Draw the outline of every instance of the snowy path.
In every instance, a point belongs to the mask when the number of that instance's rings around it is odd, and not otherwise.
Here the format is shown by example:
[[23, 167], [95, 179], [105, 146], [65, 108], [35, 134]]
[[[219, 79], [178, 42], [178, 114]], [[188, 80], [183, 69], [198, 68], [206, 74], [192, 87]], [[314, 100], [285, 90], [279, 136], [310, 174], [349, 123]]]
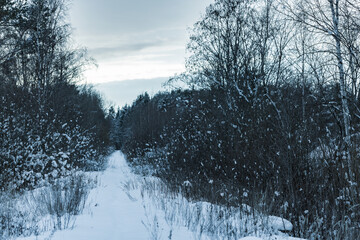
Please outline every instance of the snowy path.
[[[208, 239], [222, 239], [226, 236], [214, 235], [203, 233], [199, 235], [194, 227], [191, 232], [189, 229], [184, 227], [184, 221], [177, 220], [185, 217], [186, 222], [191, 221], [194, 209], [201, 209], [200, 214], [207, 210], [210, 204], [206, 203], [190, 203], [185, 199], [181, 197], [170, 200], [162, 200], [163, 196], [157, 191], [155, 186], [157, 181], [152, 178], [146, 179], [131, 172], [122, 153], [118, 151], [109, 156], [109, 164], [107, 169], [103, 173], [98, 175], [99, 186], [91, 191], [87, 202], [87, 206], [83, 214], [77, 217], [73, 229], [69, 229], [46, 234], [36, 237], [21, 238], [21, 240], [33, 240], [37, 239], [42, 240], [48, 239], [59, 240], [128, 240], [167, 239], [175, 240]], [[285, 235], [277, 236], [268, 236], [262, 239], [279, 240], [296, 240]], [[150, 195], [146, 193], [142, 184], [147, 181], [146, 189], [150, 187]], [[206, 214], [201, 215], [204, 220], [200, 222], [206, 222]], [[244, 238], [247, 239], [260, 239], [262, 238]], [[242, 223], [236, 221], [238, 225]], [[214, 209], [213, 205], [210, 209]], [[174, 220], [169, 221], [170, 218]]]
[[89, 198], [90, 208], [88, 212], [78, 217], [73, 230], [57, 231], [54, 235], [52, 239], [57, 239], [61, 240], [66, 239], [88, 240], [113, 239], [147, 239], [148, 235], [147, 231], [142, 223], [143, 209], [138, 202], [132, 201], [122, 189], [122, 183], [133, 176], [123, 157], [120, 152], [116, 152], [109, 158], [109, 165], [107, 169], [103, 174], [99, 176], [100, 186], [93, 190]]
[[[82, 215], [78, 216], [73, 229], [69, 229], [46, 234], [36, 237], [20, 238], [24, 240], [40, 239], [67, 240], [114, 240], [127, 239], [142, 240], [149, 239], [150, 232], [143, 223], [147, 220], [145, 209], [141, 200], [140, 192], [134, 193], [130, 196], [128, 192], [124, 190], [124, 185], [130, 181], [142, 178], [132, 173], [122, 153], [118, 151], [110, 156], [108, 167], [103, 173], [98, 176], [99, 186], [91, 191], [88, 201], [87, 207]], [[191, 233], [186, 233], [185, 229], [181, 228], [181, 233], [178, 233], [178, 238], [174, 237], [171, 239], [191, 239]], [[138, 195], [135, 199], [134, 195]]]

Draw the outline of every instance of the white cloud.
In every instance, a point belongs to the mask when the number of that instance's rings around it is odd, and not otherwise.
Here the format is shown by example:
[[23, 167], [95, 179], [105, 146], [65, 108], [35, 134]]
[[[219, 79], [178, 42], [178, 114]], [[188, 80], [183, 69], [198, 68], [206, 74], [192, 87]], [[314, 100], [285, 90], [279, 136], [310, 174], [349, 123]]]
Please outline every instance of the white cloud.
[[213, 0], [109, 0], [105, 1], [91, 0], [74, 0], [70, 14], [71, 22], [75, 28], [74, 37], [77, 43], [88, 48], [90, 56], [95, 58], [99, 67], [85, 72], [85, 78], [88, 83], [106, 82], [130, 79], [168, 77], [184, 71], [185, 51], [188, 35], [187, 28], [200, 18], [200, 12], [204, 12], [205, 8]]

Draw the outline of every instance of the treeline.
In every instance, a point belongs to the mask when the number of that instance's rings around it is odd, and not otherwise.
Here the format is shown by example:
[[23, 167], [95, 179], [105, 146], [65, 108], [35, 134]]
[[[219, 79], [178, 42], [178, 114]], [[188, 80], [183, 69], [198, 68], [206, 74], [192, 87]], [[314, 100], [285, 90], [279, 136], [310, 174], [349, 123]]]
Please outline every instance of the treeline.
[[105, 152], [108, 141], [108, 134], [109, 124], [106, 119], [100, 96], [89, 87], [76, 85], [76, 81], [81, 75], [83, 69], [90, 61], [84, 49], [71, 49], [70, 40], [71, 33], [70, 27], [65, 21], [67, 2], [63, 0], [28, 0], [24, 1], [2, 0], [0, 4], [0, 170], [0, 190], [18, 190], [32, 188], [42, 183], [67, 175], [75, 169], [98, 169], [102, 167], [102, 156]]
[[194, 26], [188, 47], [191, 56], [187, 59], [186, 72], [173, 78], [169, 82], [183, 81], [189, 85], [189, 90], [177, 90], [170, 93], [160, 93], [151, 98], [146, 94], [140, 95], [134, 103], [113, 114], [111, 141], [128, 155], [130, 162], [160, 177], [175, 189], [181, 189], [189, 198], [239, 206], [244, 203], [269, 213], [285, 217], [294, 223], [294, 235], [311, 239], [356, 239], [360, 237], [359, 194], [359, 106], [360, 34], [359, 5], [353, 1], [337, 0], [304, 1], [293, 3], [271, 0], [246, 1], [240, 0], [217, 0], [206, 9], [206, 13]]

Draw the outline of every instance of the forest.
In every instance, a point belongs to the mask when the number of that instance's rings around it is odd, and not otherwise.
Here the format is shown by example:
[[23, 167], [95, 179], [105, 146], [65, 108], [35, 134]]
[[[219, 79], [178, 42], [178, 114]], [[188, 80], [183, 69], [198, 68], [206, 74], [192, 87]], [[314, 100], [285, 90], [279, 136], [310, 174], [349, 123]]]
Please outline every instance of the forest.
[[[38, 204], [41, 214], [54, 216], [52, 229], [58, 230], [68, 227], [67, 214], [78, 215], [83, 209], [91, 187], [97, 183], [85, 173], [105, 170], [107, 165], [106, 156], [115, 149], [124, 152], [128, 163], [136, 174], [157, 177], [171, 193], [183, 195], [189, 202], [207, 202], [214, 209], [250, 206], [252, 211], [281, 217], [290, 221], [295, 226], [285, 234], [308, 239], [360, 239], [360, 134], [360, 4], [353, 0], [314, 0], [292, 1], [268, 0], [215, 0], [192, 27], [187, 47], [186, 71], [170, 78], [166, 84], [174, 90], [151, 95], [147, 93], [139, 95], [133, 103], [120, 108], [105, 108], [101, 96], [89, 86], [79, 84], [84, 70], [94, 62], [85, 49], [74, 47], [71, 37], [71, 26], [66, 22], [67, 0], [0, 0], [0, 238], [37, 235], [40, 228], [25, 219], [40, 219], [40, 213], [16, 211], [16, 201], [25, 196], [28, 191], [37, 190], [29, 199]], [[121, 191], [137, 184], [123, 185]], [[115, 166], [125, 168], [121, 163]]]
[[[127, 155], [130, 164], [144, 174], [151, 174], [160, 178], [176, 192], [181, 192], [193, 201], [203, 201], [230, 206], [241, 206], [245, 203], [261, 211], [283, 217], [294, 223], [293, 235], [309, 239], [360, 239], [359, 190], [359, 134], [360, 6], [357, 1], [343, 0], [315, 0], [293, 1], [261, 0], [248, 1], [240, 0], [218, 0], [208, 6], [204, 15], [193, 26], [187, 48], [186, 71], [171, 78], [166, 84], [174, 87], [174, 91], [158, 93], [153, 97], [146, 93], [139, 96], [131, 105], [115, 111], [110, 110], [111, 126], [110, 142]], [[186, 89], [175, 89], [179, 82], [188, 84]]]

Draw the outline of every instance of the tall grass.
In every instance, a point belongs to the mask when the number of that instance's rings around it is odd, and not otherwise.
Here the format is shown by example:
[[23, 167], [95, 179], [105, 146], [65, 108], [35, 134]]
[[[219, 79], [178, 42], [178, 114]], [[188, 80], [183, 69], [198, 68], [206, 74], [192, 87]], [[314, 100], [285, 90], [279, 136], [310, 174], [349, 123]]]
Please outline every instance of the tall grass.
[[[241, 209], [243, 205], [251, 206], [252, 211], [250, 219], [259, 212], [264, 216], [273, 215], [290, 220], [295, 226], [289, 234], [293, 236], [309, 239], [323, 239], [344, 240], [360, 239], [360, 151], [360, 136], [353, 136], [351, 146], [347, 148], [342, 140], [336, 140], [325, 143], [320, 142], [316, 149], [299, 149], [299, 151], [291, 151], [288, 161], [284, 161], [285, 165], [273, 177], [259, 180], [255, 179], [248, 180], [254, 187], [249, 187], [234, 180], [221, 178], [204, 181], [186, 171], [176, 172], [162, 170], [155, 166], [147, 165], [144, 174], [151, 173], [161, 178], [165, 183], [159, 185], [149, 182], [145, 184], [148, 188], [146, 192], [152, 194], [155, 188], [157, 193], [161, 192], [172, 193], [180, 194], [190, 202], [208, 202], [218, 206], [226, 207], [226, 209]], [[206, 224], [214, 229], [222, 224], [212, 225], [189, 220], [191, 216], [182, 216], [193, 223], [197, 222], [198, 228], [207, 231]], [[142, 162], [159, 162], [162, 160], [143, 157]], [[141, 172], [141, 166], [137, 165], [136, 159], [131, 162], [135, 166], [136, 172]], [[175, 211], [182, 204], [169, 207]], [[351, 182], [349, 167], [354, 175]], [[348, 159], [350, 155], [352, 162], [348, 167]], [[183, 214], [179, 208], [178, 216]], [[186, 226], [195, 225], [186, 222]], [[242, 233], [249, 230], [241, 229]], [[261, 188], [255, 187], [261, 183]], [[226, 226], [221, 226], [227, 229], [232, 229]], [[186, 206], [182, 206], [187, 213]], [[162, 202], [161, 197], [157, 201]]]
[[55, 180], [51, 185], [20, 194], [9, 193], [1, 192], [0, 197], [0, 239], [8, 239], [21, 236], [37, 235], [45, 231], [54, 231], [72, 227], [76, 219], [76, 215], [80, 214], [83, 210], [85, 206], [87, 198], [92, 187], [96, 186], [96, 179], [91, 178], [84, 173], [74, 173], [67, 177]]
[[36, 203], [42, 206], [41, 209], [43, 211], [41, 215], [45, 215], [48, 214], [52, 217], [53, 221], [54, 228], [58, 230], [67, 228], [71, 225], [69, 224], [74, 220], [74, 216], [79, 215], [83, 211], [88, 196], [91, 188], [95, 184], [94, 180], [89, 178], [83, 173], [76, 173], [66, 178], [56, 180], [48, 189], [44, 188], [39, 191], [39, 193], [33, 196]]
[[123, 189], [131, 199], [142, 200], [146, 218], [143, 223], [149, 233], [150, 239], [164, 239], [164, 236], [171, 239], [175, 229], [183, 226], [193, 233], [193, 239], [238, 239], [245, 236], [252, 236], [267, 237], [276, 234], [284, 234], [279, 231], [282, 230], [281, 221], [287, 226], [289, 222], [281, 218], [267, 215], [245, 204], [242, 204], [236, 207], [209, 203], [204, 201], [189, 201], [184, 195], [181, 188], [175, 190], [158, 178], [150, 177], [131, 179], [123, 184]]

